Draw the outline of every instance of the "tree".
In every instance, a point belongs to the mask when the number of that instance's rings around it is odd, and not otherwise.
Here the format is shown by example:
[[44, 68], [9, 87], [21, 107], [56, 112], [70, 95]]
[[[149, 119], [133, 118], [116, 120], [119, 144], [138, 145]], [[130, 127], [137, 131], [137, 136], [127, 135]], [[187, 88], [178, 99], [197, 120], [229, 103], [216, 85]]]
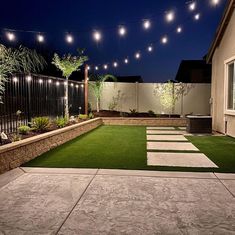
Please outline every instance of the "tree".
[[116, 77], [112, 76], [114, 75], [106, 74], [108, 75], [97, 75], [92, 77], [92, 79], [95, 81], [89, 82], [89, 84], [93, 92], [95, 97], [96, 97], [96, 102], [97, 112], [101, 111], [100, 110], [100, 100], [104, 86], [105, 82], [110, 79], [114, 81], [116, 81]]
[[65, 116], [68, 120], [69, 118], [69, 113], [68, 94], [68, 89], [69, 85], [68, 82], [69, 78], [74, 71], [79, 71], [81, 66], [88, 60], [88, 57], [83, 55], [84, 54], [84, 50], [80, 49], [78, 49], [78, 56], [72, 56], [71, 54], [67, 54], [60, 58], [58, 54], [55, 53], [53, 58], [52, 63], [53, 64], [60, 70], [62, 71], [62, 75], [66, 78], [65, 91], [65, 112], [64, 110]]
[[0, 45], [0, 101], [5, 89], [5, 82], [9, 81], [8, 80], [8, 77], [14, 74], [15, 73], [25, 73], [38, 72], [44, 68], [46, 64], [46, 62], [42, 56], [38, 54], [35, 50], [32, 50], [22, 46], [16, 49], [17, 48], [8, 48], [1, 44]]

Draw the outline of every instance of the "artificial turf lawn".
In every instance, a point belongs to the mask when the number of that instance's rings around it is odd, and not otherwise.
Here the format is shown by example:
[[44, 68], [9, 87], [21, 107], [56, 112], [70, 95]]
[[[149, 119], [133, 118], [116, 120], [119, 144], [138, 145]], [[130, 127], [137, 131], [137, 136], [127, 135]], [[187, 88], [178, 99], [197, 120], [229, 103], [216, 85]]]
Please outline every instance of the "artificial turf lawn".
[[42, 167], [75, 168], [92, 168], [115, 169], [163, 170], [172, 171], [203, 171], [226, 172], [235, 172], [235, 139], [228, 137], [214, 137], [210, 136], [200, 137], [194, 136], [187, 137], [199, 150], [208, 156], [220, 169], [210, 168], [197, 168], [175, 167], [161, 167], [147, 166], [146, 135], [146, 127], [120, 126], [102, 126], [61, 146], [60, 146], [25, 164], [24, 166]]

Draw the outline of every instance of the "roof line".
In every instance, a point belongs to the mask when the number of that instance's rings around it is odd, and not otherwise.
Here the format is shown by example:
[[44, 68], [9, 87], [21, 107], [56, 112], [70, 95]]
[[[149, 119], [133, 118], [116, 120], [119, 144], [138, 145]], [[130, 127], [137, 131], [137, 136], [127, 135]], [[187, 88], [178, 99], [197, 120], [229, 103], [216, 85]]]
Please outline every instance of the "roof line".
[[220, 43], [222, 39], [228, 25], [231, 17], [233, 13], [233, 11], [235, 7], [235, 0], [228, 0], [228, 2], [225, 8], [225, 10], [222, 18], [218, 27], [213, 41], [210, 48], [206, 59], [207, 63], [211, 63], [213, 55], [216, 49], [216, 48]]

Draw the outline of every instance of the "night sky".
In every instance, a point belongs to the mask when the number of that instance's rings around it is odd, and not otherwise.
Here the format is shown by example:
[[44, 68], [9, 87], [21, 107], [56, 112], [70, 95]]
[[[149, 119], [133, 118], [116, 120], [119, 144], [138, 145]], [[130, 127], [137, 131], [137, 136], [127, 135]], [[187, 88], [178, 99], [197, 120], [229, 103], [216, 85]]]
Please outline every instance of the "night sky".
[[[206, 54], [215, 34], [216, 29], [223, 12], [226, 1], [222, 0], [218, 7], [214, 7], [210, 6], [210, 0], [198, 0], [197, 10], [193, 13], [188, 11], [185, 0], [166, 0], [162, 1], [152, 0], [137, 1], [125, 0], [114, 1], [106, 0], [95, 0], [91, 1], [69, 0], [64, 1], [46, 0], [35, 1], [29, 0], [13, 0], [1, 2], [0, 26], [1, 28], [1, 43], [9, 45], [23, 44], [32, 47], [39, 47], [35, 41], [36, 35], [32, 33], [16, 32], [17, 41], [10, 44], [5, 40], [4, 28], [39, 31], [45, 33], [45, 41], [44, 45], [40, 45], [40, 49], [50, 50], [61, 54], [66, 53], [76, 53], [76, 47], [86, 48], [86, 53], [90, 59], [89, 64], [99, 65], [116, 61], [122, 64], [117, 68], [108, 71], [116, 75], [141, 75], [145, 82], [156, 82], [174, 79], [181, 60], [192, 59], [200, 59]], [[165, 23], [164, 16], [166, 10], [174, 10], [176, 15], [174, 23]], [[103, 34], [103, 38], [101, 42], [97, 44], [92, 37], [92, 33], [94, 29], [100, 30]], [[126, 36], [122, 39], [117, 33], [118, 25], [125, 25], [128, 31]], [[142, 19], [150, 19], [153, 25], [149, 31], [144, 31], [142, 27]], [[65, 41], [65, 32], [71, 32], [75, 40], [72, 45], [68, 45]], [[166, 34], [170, 37], [168, 45], [161, 45], [160, 38]], [[183, 25], [183, 33], [179, 35], [175, 34], [175, 30], [178, 25]], [[139, 49], [142, 53], [141, 60], [137, 61], [134, 59], [134, 55]], [[192, 16], [197, 12], [201, 13], [201, 19], [195, 23]], [[146, 51], [147, 46], [152, 43], [154, 44], [154, 52], [150, 54]], [[130, 61], [130, 65], [124, 65], [123, 61], [128, 56]]]

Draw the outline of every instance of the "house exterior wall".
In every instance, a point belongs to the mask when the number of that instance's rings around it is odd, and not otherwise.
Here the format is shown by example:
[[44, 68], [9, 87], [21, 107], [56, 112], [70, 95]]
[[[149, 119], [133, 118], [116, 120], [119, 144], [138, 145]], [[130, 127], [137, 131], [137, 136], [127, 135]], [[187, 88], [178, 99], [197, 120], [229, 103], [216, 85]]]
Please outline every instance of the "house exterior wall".
[[231, 136], [235, 137], [235, 115], [228, 115], [225, 110], [226, 108], [225, 104], [226, 98], [226, 73], [225, 73], [227, 65], [225, 63], [231, 59], [231, 58], [235, 58], [235, 11], [234, 11], [230, 21], [220, 44], [216, 49], [212, 59], [212, 87], [211, 94], [213, 101], [212, 107], [213, 125], [213, 129], [222, 133], [226, 133], [226, 121], [227, 123], [227, 134]]
[[[104, 110], [109, 110], [110, 103], [112, 103], [113, 99], [117, 98], [119, 93], [119, 98], [116, 106], [114, 110], [125, 112], [130, 112], [130, 109], [135, 109], [139, 112], [147, 112], [151, 110], [158, 114], [164, 113], [169, 114], [170, 112], [162, 106], [158, 97], [154, 93], [154, 89], [156, 89], [156, 86], [160, 86], [163, 84], [151, 83], [117, 83], [107, 82], [104, 86], [103, 92], [102, 92], [100, 108]], [[174, 113], [182, 115], [193, 113], [194, 114], [201, 114], [206, 115], [210, 114], [210, 106], [209, 102], [211, 95], [211, 84], [185, 84], [188, 88], [188, 93], [177, 101], [174, 109]], [[89, 101], [92, 105], [92, 109], [96, 109], [96, 102], [95, 98], [91, 89], [89, 89]]]

